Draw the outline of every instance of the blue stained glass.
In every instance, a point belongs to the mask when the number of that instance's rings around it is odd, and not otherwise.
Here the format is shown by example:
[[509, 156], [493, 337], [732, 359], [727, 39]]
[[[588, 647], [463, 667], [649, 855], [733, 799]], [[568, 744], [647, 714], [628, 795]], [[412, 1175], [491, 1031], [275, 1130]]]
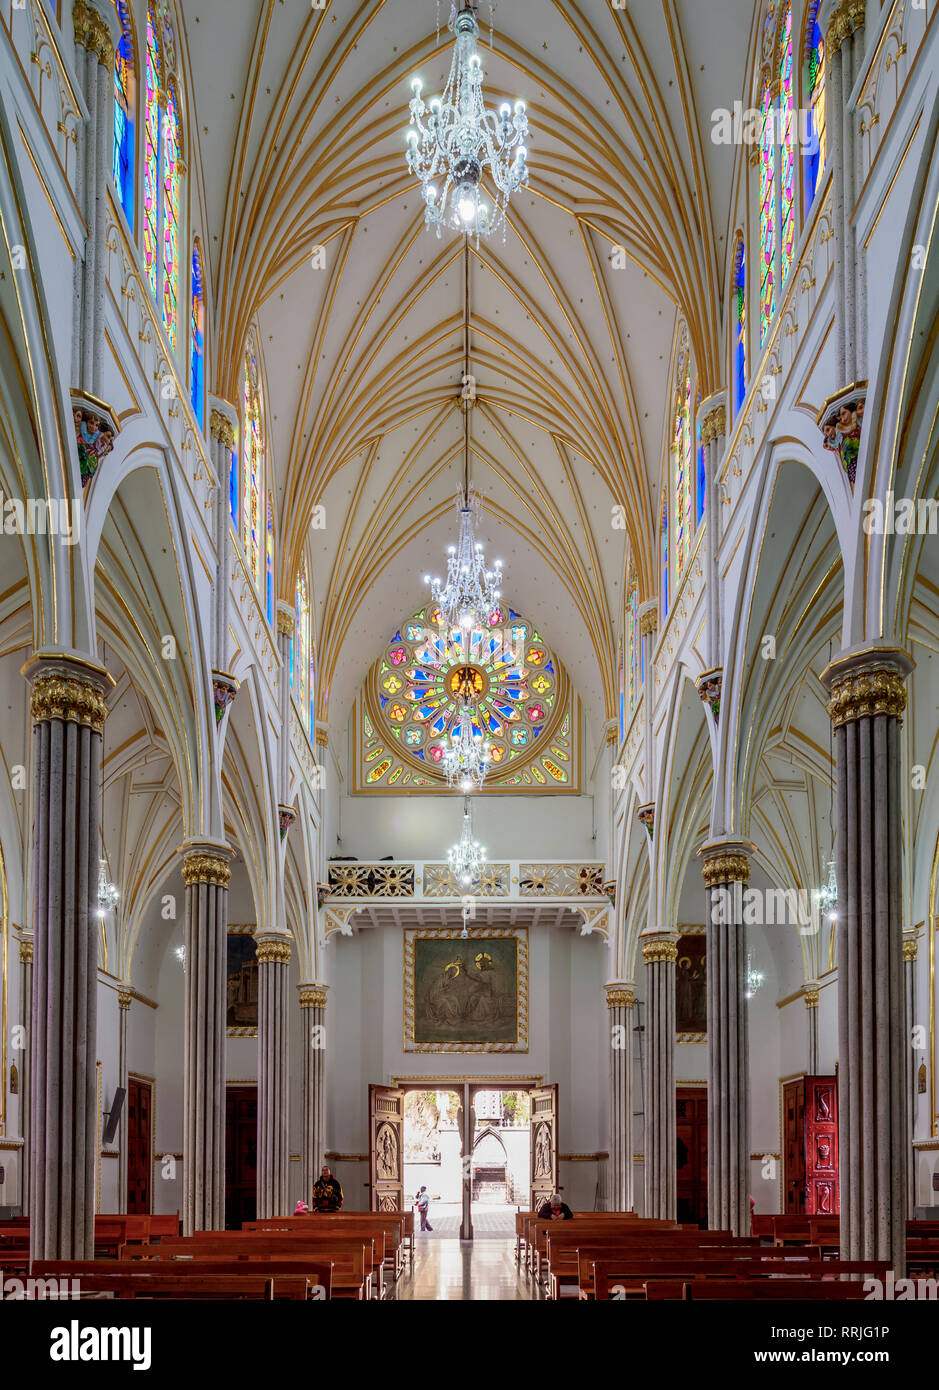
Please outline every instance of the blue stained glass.
[[444, 731], [447, 722], [445, 717], [441, 717], [434, 721], [432, 727], [435, 732], [439, 733]]
[[229, 478], [229, 489], [230, 511], [233, 523], [238, 529], [238, 512], [239, 494], [237, 457], [232, 451]]
[[705, 495], [705, 465], [704, 450], [701, 440], [701, 428], [699, 424], [698, 431], [697, 472], [696, 507], [696, 524], [700, 524], [704, 513]]

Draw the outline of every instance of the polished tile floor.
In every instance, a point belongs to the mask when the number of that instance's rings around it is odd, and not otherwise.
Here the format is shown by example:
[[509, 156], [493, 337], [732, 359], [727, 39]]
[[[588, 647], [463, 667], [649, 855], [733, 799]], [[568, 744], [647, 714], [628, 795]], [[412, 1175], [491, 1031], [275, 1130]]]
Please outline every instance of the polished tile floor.
[[531, 1300], [537, 1297], [527, 1274], [519, 1271], [514, 1258], [515, 1238], [491, 1238], [462, 1243], [456, 1238], [433, 1240], [419, 1234], [415, 1236], [416, 1248], [413, 1271], [401, 1276], [395, 1289], [395, 1298], [405, 1300], [471, 1300], [476, 1301]]

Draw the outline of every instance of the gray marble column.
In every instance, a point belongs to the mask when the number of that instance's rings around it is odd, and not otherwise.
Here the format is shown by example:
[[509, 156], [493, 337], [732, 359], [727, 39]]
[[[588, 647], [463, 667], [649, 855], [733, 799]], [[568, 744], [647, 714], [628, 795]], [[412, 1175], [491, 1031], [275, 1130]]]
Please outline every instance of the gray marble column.
[[31, 1255], [36, 1259], [92, 1259], [94, 1252], [95, 1179], [97, 1159], [96, 1050], [98, 933], [94, 911], [98, 876], [98, 841], [102, 732], [107, 713], [105, 694], [110, 678], [97, 664], [39, 654], [24, 668], [31, 685], [33, 788], [33, 858], [32, 921], [34, 952], [31, 1037], [30, 1176]]
[[914, 665], [904, 651], [887, 647], [845, 653], [827, 667], [820, 677], [828, 690], [836, 753], [838, 832], [836, 955], [838, 972], [839, 1174], [842, 1258], [889, 1260], [897, 1273], [905, 1271], [905, 1226], [907, 1207], [909, 1045], [901, 964], [902, 898], [901, 778], [905, 770], [901, 745], [901, 720], [906, 704], [905, 680]]
[[[915, 1162], [912, 1144], [915, 1136], [917, 1081], [916, 1053], [913, 1049], [908, 1070], [907, 1145], [908, 1160], [907, 1189], [907, 1217], [912, 1220], [915, 1206]], [[913, 1029], [917, 1023], [915, 1000], [916, 963], [918, 951], [918, 943], [914, 928], [914, 933], [904, 934], [901, 945], [906, 1003], [906, 1038], [912, 1041]]]
[[190, 1235], [196, 1230], [224, 1228], [225, 1204], [226, 965], [230, 853], [226, 846], [213, 842], [198, 842], [185, 845], [183, 875], [186, 891], [186, 942], [184, 1036], [184, 1169], [183, 1234]]
[[298, 987], [301, 1013], [301, 1191], [299, 1195], [309, 1203], [314, 1184], [325, 1161], [325, 1081], [326, 1049], [325, 1016], [327, 993], [325, 985], [302, 984]]
[[[28, 1044], [15, 1056], [20, 1073], [20, 1133], [24, 1144], [20, 1164], [20, 1205], [24, 1216], [30, 1215], [30, 1182], [29, 1178], [30, 1132], [30, 1090], [31, 1084], [30, 1048]], [[20, 1019], [31, 1020], [32, 1000], [33, 956], [34, 950], [33, 939], [21, 939], [19, 946], [19, 954], [21, 966], [21, 988]], [[26, 1026], [31, 1032], [31, 1025]]]
[[662, 930], [641, 933], [642, 955], [645, 967], [646, 1024], [645, 1033], [647, 1041], [644, 1108], [644, 1169], [645, 1217], [674, 1221], [677, 1209], [677, 1155], [675, 1070], [674, 1061], [675, 1033], [675, 969], [678, 936], [674, 933]]
[[746, 936], [743, 918], [743, 890], [750, 877], [749, 856], [753, 847], [744, 842], [721, 839], [708, 842], [700, 850], [707, 902], [707, 947], [708, 1127], [708, 1226], [714, 1230], [729, 1230], [738, 1235], [750, 1234], [749, 1179], [748, 1027], [746, 989]]
[[113, 163], [113, 101], [115, 44], [120, 28], [112, 5], [98, 5], [95, 0], [75, 0], [73, 7], [76, 67], [80, 87], [88, 110], [87, 120], [79, 129], [76, 156], [76, 195], [87, 229], [84, 257], [76, 261], [74, 298], [73, 385], [100, 398], [102, 388], [106, 278], [107, 189]]
[[630, 984], [615, 984], [607, 987], [606, 1000], [610, 1015], [611, 1058], [610, 1161], [610, 1210], [628, 1211], [634, 1207], [633, 1180], [633, 1106], [632, 1083], [633, 1055], [632, 1049], [634, 992]]
[[128, 1068], [127, 1037], [129, 1012], [133, 998], [129, 983], [118, 992], [119, 1024], [119, 1048], [118, 1085], [125, 1089], [125, 1102], [121, 1111], [118, 1133], [119, 1166], [118, 1189], [118, 1212], [126, 1212], [128, 1201], [128, 1142], [129, 1138], [127, 1094], [129, 1090], [128, 1085]]
[[291, 941], [284, 933], [271, 931], [257, 934], [258, 986], [258, 1136], [257, 1213], [259, 1218], [288, 1215], [289, 1143], [288, 1005], [287, 998]]

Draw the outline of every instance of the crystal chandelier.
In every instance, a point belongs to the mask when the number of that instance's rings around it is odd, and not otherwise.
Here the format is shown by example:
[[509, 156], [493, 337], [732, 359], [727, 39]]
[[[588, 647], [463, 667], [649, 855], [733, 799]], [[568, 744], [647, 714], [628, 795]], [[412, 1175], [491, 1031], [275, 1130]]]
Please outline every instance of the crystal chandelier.
[[463, 494], [460, 510], [460, 528], [458, 545], [448, 546], [448, 570], [445, 584], [437, 577], [425, 576], [425, 583], [430, 583], [433, 598], [447, 624], [469, 630], [475, 626], [488, 625], [492, 616], [499, 608], [502, 578], [501, 561], [496, 559], [493, 570], [487, 569], [482, 544], [474, 539], [474, 513], [477, 504], [472, 494]]
[[816, 890], [816, 895], [820, 916], [825, 916], [831, 921], [835, 921], [837, 917], [838, 893], [838, 886], [835, 862], [832, 858], [828, 863], [828, 879], [826, 885]]
[[482, 786], [488, 771], [490, 756], [490, 741], [480, 733], [475, 732], [474, 706], [470, 698], [462, 697], [458, 705], [457, 717], [451, 732], [451, 743], [444, 753], [442, 762], [448, 785], [458, 783], [465, 794]]
[[475, 383], [470, 371], [470, 255], [468, 241], [464, 249], [464, 383], [473, 383], [472, 394], [460, 393], [464, 409], [464, 467], [459, 509], [460, 525], [458, 544], [448, 546], [448, 570], [445, 584], [437, 577], [424, 576], [424, 582], [431, 585], [432, 596], [446, 624], [468, 632], [475, 626], [487, 626], [498, 611], [502, 579], [502, 561], [496, 559], [493, 570], [487, 569], [482, 543], [475, 540], [475, 521], [478, 504], [470, 488], [470, 413], [475, 396]]
[[486, 860], [486, 852], [473, 837], [472, 814], [471, 800], [467, 795], [464, 799], [463, 823], [460, 841], [448, 850], [448, 863], [451, 874], [465, 886], [470, 886], [478, 879]]
[[764, 972], [753, 969], [750, 955], [748, 952], [747, 959], [745, 998], [751, 999], [765, 981], [765, 976]]
[[108, 911], [115, 908], [120, 897], [119, 889], [108, 879], [106, 861], [99, 858], [99, 875], [97, 893], [98, 915], [103, 917]]
[[[513, 107], [503, 102], [497, 114], [484, 106], [482, 90], [483, 75], [477, 45], [479, 28], [474, 4], [469, 0], [457, 15], [454, 4], [448, 26], [456, 38], [449, 76], [442, 97], [433, 97], [428, 110], [421, 96], [421, 78], [413, 78], [407, 160], [410, 171], [420, 179], [425, 203], [425, 223], [436, 226], [438, 238], [442, 224], [478, 237], [503, 226], [511, 194], [528, 183], [526, 139], [529, 129], [524, 101], [518, 100]], [[483, 174], [488, 172], [495, 189], [495, 206], [492, 210], [481, 193]]]

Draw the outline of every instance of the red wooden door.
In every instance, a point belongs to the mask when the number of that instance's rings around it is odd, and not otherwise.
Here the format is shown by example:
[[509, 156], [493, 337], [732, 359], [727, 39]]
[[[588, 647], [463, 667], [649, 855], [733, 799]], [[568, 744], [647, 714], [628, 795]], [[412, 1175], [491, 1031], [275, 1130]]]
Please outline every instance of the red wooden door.
[[225, 1184], [225, 1223], [227, 1229], [240, 1229], [243, 1222], [256, 1219], [257, 1211], [257, 1088], [253, 1086], [228, 1086], [226, 1092], [226, 1161]]
[[152, 1153], [152, 1084], [132, 1077], [128, 1081], [127, 1174], [127, 1213], [132, 1214], [151, 1214]]
[[676, 1118], [677, 1220], [683, 1223], [696, 1223], [704, 1228], [707, 1222], [707, 1088], [677, 1086], [676, 1091]]
[[404, 1211], [404, 1146], [403, 1121], [404, 1091], [391, 1087], [369, 1084], [369, 1164], [370, 1206], [373, 1211]]
[[535, 1211], [559, 1189], [558, 1136], [558, 1088], [557, 1083], [531, 1090], [530, 1142], [531, 1146], [531, 1210]]
[[784, 1132], [783, 1139], [784, 1173], [784, 1210], [786, 1214], [800, 1215], [805, 1213], [805, 1077], [784, 1084], [783, 1094]]
[[805, 1078], [805, 1213], [811, 1215], [836, 1215], [840, 1212], [838, 1182], [838, 1123], [837, 1078], [833, 1076], [813, 1076]]

